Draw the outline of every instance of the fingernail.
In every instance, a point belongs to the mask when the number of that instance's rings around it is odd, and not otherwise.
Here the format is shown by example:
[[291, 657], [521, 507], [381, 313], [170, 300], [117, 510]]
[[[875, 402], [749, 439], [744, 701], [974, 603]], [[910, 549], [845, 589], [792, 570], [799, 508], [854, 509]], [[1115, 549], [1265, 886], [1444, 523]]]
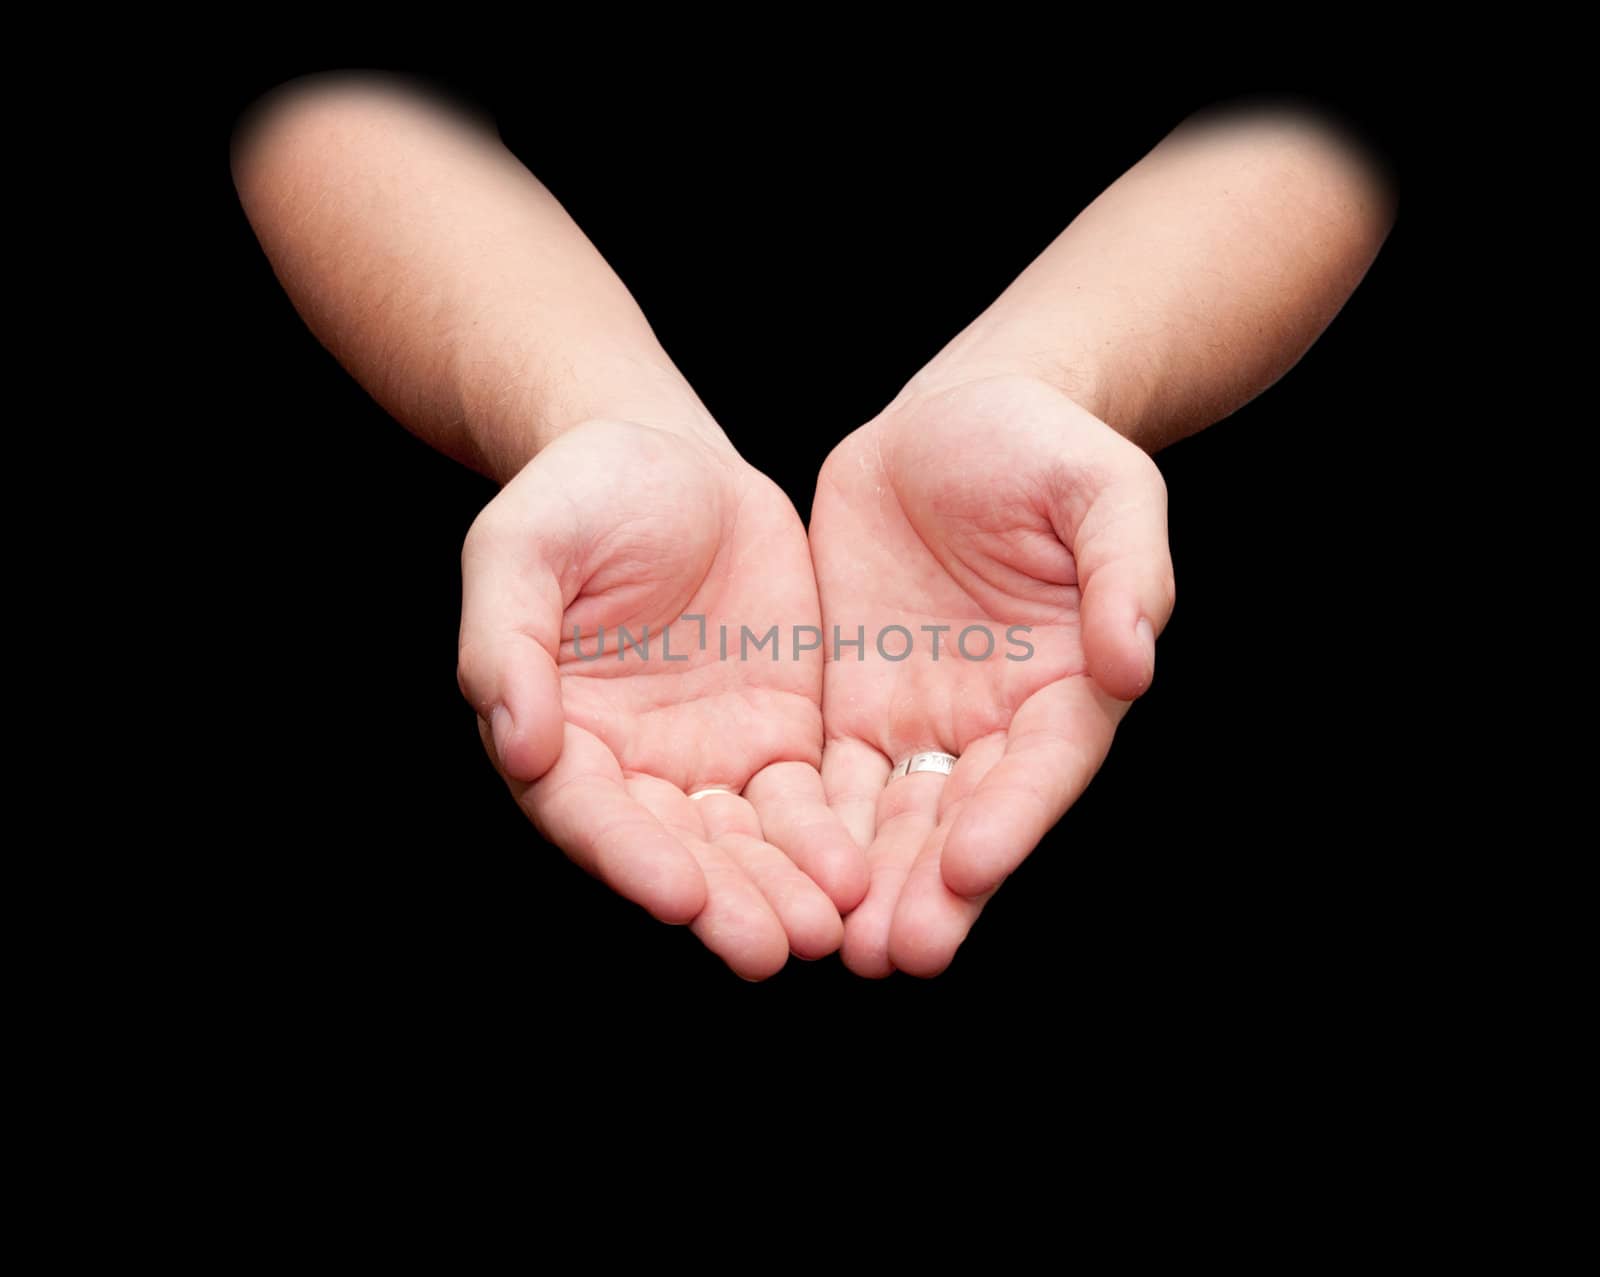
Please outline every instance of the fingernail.
[[1141, 617], [1136, 626], [1136, 630], [1147, 653], [1147, 663], [1153, 675], [1155, 659], [1155, 638], [1152, 625], [1148, 618]]
[[497, 755], [504, 759], [512, 739], [513, 729], [513, 720], [508, 710], [502, 705], [496, 705], [491, 713], [490, 720], [491, 729]]

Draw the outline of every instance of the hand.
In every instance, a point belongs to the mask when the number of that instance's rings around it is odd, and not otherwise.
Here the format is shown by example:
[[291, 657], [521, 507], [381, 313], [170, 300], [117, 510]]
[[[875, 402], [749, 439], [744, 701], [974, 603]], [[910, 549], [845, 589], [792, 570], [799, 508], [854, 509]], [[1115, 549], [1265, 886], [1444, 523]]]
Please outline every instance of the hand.
[[[631, 423], [594, 420], [550, 442], [485, 508], [466, 539], [459, 674], [492, 760], [539, 831], [592, 873], [663, 921], [686, 924], [742, 977], [760, 979], [780, 970], [790, 952], [812, 959], [837, 949], [842, 931], [839, 911], [855, 905], [866, 889], [865, 860], [824, 800], [820, 776], [822, 652], [793, 652], [790, 627], [818, 624], [818, 601], [803, 526], [782, 491], [723, 446]], [[782, 649], [774, 662], [768, 649], [738, 660], [741, 625], [759, 634], [776, 624]], [[619, 647], [619, 625], [637, 642], [649, 627], [648, 655]], [[709, 785], [732, 791], [691, 801], [687, 795]], [[719, 659], [722, 625], [729, 630], [729, 660]]]
[[[1174, 606], [1163, 479], [1146, 453], [1053, 388], [1030, 378], [1006, 375], [903, 398], [837, 446], [820, 473], [810, 536], [828, 646], [823, 705], [827, 740], [823, 769], [831, 802], [868, 855], [871, 887], [844, 925], [843, 960], [862, 975], [936, 974], [946, 967], [988, 898], [1077, 798], [1102, 762], [1127, 702], [1147, 689], [1154, 672], [1154, 641]], [[959, 756], [951, 776], [917, 772], [884, 785], [892, 763], [922, 748]], [[910, 657], [896, 663], [881, 656], [874, 637], [890, 625], [903, 626], [915, 639]], [[984, 659], [965, 659], [957, 643], [969, 625], [992, 634], [993, 651]], [[865, 627], [864, 659], [848, 648], [834, 654], [834, 625], [850, 640]], [[988, 645], [981, 631], [969, 631], [965, 649], [982, 658]], [[883, 644], [891, 657], [905, 649], [905, 637], [890, 631]]]

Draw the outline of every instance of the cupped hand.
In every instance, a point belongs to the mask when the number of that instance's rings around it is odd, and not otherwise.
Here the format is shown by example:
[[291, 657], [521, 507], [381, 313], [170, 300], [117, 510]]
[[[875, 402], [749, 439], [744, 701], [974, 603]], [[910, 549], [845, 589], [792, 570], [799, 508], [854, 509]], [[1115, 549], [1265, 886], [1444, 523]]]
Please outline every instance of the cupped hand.
[[[935, 974], [946, 967], [988, 898], [1074, 802], [1100, 766], [1128, 702], [1150, 686], [1156, 636], [1168, 620], [1174, 599], [1163, 480], [1149, 456], [1060, 392], [1030, 377], [983, 378], [900, 400], [833, 450], [819, 477], [810, 536], [828, 646], [823, 705], [826, 734], [823, 774], [830, 800], [868, 856], [870, 884], [862, 903], [845, 918], [844, 961], [862, 975]], [[958, 755], [952, 774], [914, 773], [885, 784], [892, 765], [918, 749]], [[847, 643], [863, 633], [865, 651], [833, 643], [836, 625]]]
[[[820, 776], [822, 651], [792, 642], [795, 627], [818, 625], [818, 600], [804, 529], [783, 492], [725, 447], [625, 421], [593, 421], [567, 431], [538, 454], [483, 510], [464, 543], [459, 678], [492, 759], [541, 833], [589, 871], [663, 921], [686, 924], [744, 978], [762, 978], [780, 969], [790, 953], [817, 958], [839, 946], [842, 910], [853, 908], [866, 889], [865, 859], [825, 800]], [[754, 645], [777, 625], [779, 649]]]

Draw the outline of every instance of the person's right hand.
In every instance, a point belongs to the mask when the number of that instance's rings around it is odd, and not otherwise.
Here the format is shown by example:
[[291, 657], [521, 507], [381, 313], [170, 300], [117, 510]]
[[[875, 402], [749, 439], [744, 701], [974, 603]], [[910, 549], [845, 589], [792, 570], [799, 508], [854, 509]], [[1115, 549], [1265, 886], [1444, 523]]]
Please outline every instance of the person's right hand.
[[[805, 530], [783, 492], [728, 448], [628, 422], [590, 421], [561, 435], [534, 458], [479, 515], [464, 544], [459, 679], [492, 760], [539, 831], [586, 869], [663, 921], [686, 924], [739, 975], [758, 980], [781, 969], [790, 951], [814, 959], [839, 947], [842, 911], [854, 908], [866, 891], [865, 857], [826, 802], [820, 777], [822, 651], [793, 651], [794, 626], [819, 626], [819, 605]], [[740, 661], [741, 626], [759, 636], [778, 626], [778, 660], [754, 648]], [[619, 653], [619, 625], [637, 641], [649, 626], [648, 659], [632, 647]], [[692, 801], [688, 795], [709, 786], [728, 789]], [[669, 629], [671, 660], [665, 659], [661, 634]], [[723, 625], [728, 629], [728, 657], [720, 655]], [[604, 655], [592, 660], [604, 628]]]

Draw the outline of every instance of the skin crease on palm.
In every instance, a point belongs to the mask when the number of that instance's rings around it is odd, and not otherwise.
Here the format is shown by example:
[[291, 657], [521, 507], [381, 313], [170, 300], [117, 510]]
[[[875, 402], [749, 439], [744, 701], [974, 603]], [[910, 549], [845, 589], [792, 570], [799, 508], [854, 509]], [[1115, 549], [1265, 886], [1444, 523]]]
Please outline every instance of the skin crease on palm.
[[[917, 636], [910, 657], [891, 663], [868, 640], [862, 660], [848, 648], [826, 666], [823, 705], [829, 735], [823, 770], [835, 805], [870, 859], [870, 891], [846, 922], [844, 961], [862, 975], [935, 974], [946, 966], [990, 894], [1049, 829], [1100, 766], [1127, 701], [1147, 688], [1153, 673], [1154, 637], [1171, 613], [1174, 587], [1166, 543], [1164, 484], [1150, 457], [1058, 392], [1032, 378], [995, 376], [899, 405], [841, 442], [819, 476], [810, 538], [826, 626], [874, 633], [895, 624]], [[951, 775], [912, 774], [884, 786], [892, 763], [919, 749], [939, 749], [959, 758]], [[962, 629], [976, 625], [997, 637], [988, 659], [964, 660], [957, 645]], [[1029, 659], [1008, 660], [1003, 635], [1011, 625], [1028, 625]], [[983, 658], [989, 640], [974, 631], [965, 650]], [[938, 661], [925, 627], [943, 626]], [[897, 636], [886, 650], [899, 656], [905, 640]]]
[[[875, 418], [838, 443], [819, 474], [809, 536], [782, 490], [745, 463], [661, 347], [634, 299], [551, 193], [500, 143], [491, 126], [387, 77], [332, 75], [283, 86], [240, 121], [231, 156], [242, 205], [280, 281], [313, 332], [385, 408], [430, 444], [502, 484], [465, 541], [459, 679], [491, 760], [539, 831], [579, 864], [661, 920], [687, 925], [738, 974], [752, 980], [837, 949], [860, 975], [936, 974], [948, 965], [987, 900], [1071, 805], [1103, 761], [1120, 716], [1153, 679], [1155, 642], [1174, 605], [1164, 486], [1149, 453], [1228, 414], [1293, 366], [1359, 283], [1393, 222], [1393, 195], [1358, 149], [1311, 115], [1251, 110], [1186, 121], [1093, 202]], [[741, 634], [777, 626], [781, 644], [800, 626], [821, 627], [821, 649], [739, 654]], [[892, 764], [923, 748], [958, 756], [953, 772], [888, 778]], [[885, 660], [873, 640], [891, 625], [914, 636], [908, 660]], [[994, 651], [969, 660], [957, 644], [969, 625], [994, 634]], [[1008, 661], [1010, 627], [1028, 626], [1029, 659]], [[617, 651], [619, 626], [651, 652]], [[831, 650], [833, 626], [865, 648]]]

